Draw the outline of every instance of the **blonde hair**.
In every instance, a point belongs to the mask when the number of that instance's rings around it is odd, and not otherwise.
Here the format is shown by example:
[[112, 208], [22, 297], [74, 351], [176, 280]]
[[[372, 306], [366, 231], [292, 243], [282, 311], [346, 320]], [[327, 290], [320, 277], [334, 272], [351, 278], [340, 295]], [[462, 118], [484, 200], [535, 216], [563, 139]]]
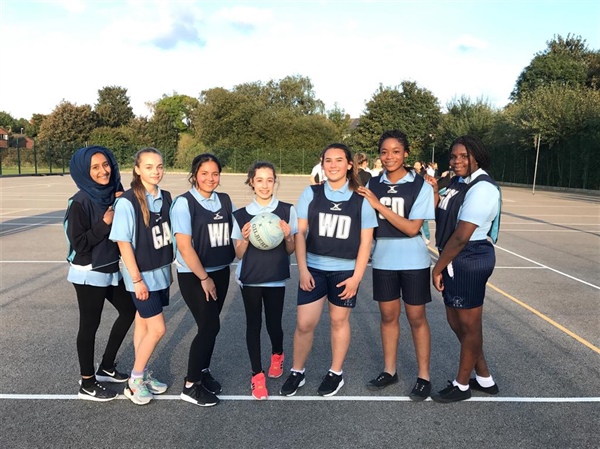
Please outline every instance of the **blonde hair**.
[[162, 160], [162, 155], [159, 150], [151, 147], [141, 149], [137, 152], [134, 159], [135, 161], [135, 165], [133, 169], [133, 178], [130, 185], [139, 204], [142, 212], [144, 223], [147, 228], [150, 226], [150, 213], [146, 199], [146, 189], [143, 184], [140, 175], [136, 172], [135, 167], [139, 167], [142, 154], [151, 153], [159, 155]]

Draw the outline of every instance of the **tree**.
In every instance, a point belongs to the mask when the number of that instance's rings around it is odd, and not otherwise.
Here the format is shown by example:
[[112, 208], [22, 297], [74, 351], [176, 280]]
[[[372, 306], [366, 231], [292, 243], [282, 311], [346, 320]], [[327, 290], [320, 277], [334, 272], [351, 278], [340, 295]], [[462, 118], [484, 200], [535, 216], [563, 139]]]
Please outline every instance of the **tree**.
[[117, 127], [127, 125], [134, 117], [133, 109], [130, 105], [130, 100], [127, 94], [127, 89], [122, 87], [114, 86], [108, 86], [98, 90], [98, 101], [95, 107], [95, 111], [97, 115], [99, 126]]
[[95, 127], [96, 121], [96, 117], [90, 105], [84, 105], [78, 106], [69, 102], [63, 101], [42, 122], [38, 136], [38, 148], [41, 148], [41, 154], [49, 158], [54, 157], [58, 154], [64, 158], [70, 158], [73, 152], [78, 148], [84, 146], [89, 139], [91, 133]]
[[385, 87], [381, 85], [366, 106], [366, 113], [361, 117], [357, 126], [352, 134], [352, 141], [355, 151], [360, 151], [371, 153], [375, 150], [380, 136], [387, 129], [400, 129], [408, 136], [412, 151], [417, 158], [430, 140], [430, 135], [435, 135], [441, 116], [438, 100], [429, 90], [419, 87], [415, 82], [403, 81], [398, 87]]
[[490, 138], [494, 127], [494, 123], [498, 114], [486, 100], [479, 98], [474, 101], [467, 97], [463, 96], [452, 100], [446, 105], [447, 113], [443, 115], [438, 133], [439, 137], [436, 142], [440, 148], [447, 149], [452, 141], [457, 137], [463, 135], [474, 135], [480, 138], [485, 143], [490, 142]]
[[544, 51], [537, 53], [531, 62], [521, 73], [516, 82], [515, 87], [510, 96], [513, 101], [520, 99], [523, 93], [531, 92], [541, 86], [553, 84], [576, 87], [593, 81], [594, 73], [589, 73], [591, 60], [588, 55], [590, 52], [587, 48], [584, 40], [579, 36], [573, 36], [569, 34], [565, 40], [560, 35], [556, 35], [553, 39], [547, 42], [547, 47]]
[[8, 131], [12, 132], [15, 127], [15, 123], [16, 121], [12, 115], [4, 111], [0, 111], [0, 125]]
[[348, 139], [350, 135], [350, 131], [351, 119], [350, 115], [345, 113], [345, 110], [339, 107], [337, 103], [335, 103], [333, 108], [327, 112], [327, 116], [330, 121], [335, 127], [338, 131], [339, 136], [338, 141], [344, 141]]
[[177, 129], [172, 118], [166, 110], [162, 109], [157, 109], [148, 123], [147, 130], [153, 146], [161, 152], [163, 156], [164, 165], [167, 167], [172, 167], [175, 161], [175, 157], [179, 139]]
[[99, 145], [110, 149], [120, 165], [130, 165], [133, 160], [133, 156], [137, 150], [131, 139], [131, 133], [129, 133], [127, 127], [121, 127], [117, 128], [109, 127], [98, 127], [93, 130], [90, 136], [88, 144], [91, 145]]
[[153, 110], [164, 109], [165, 111], [171, 118], [175, 127], [177, 128], [179, 132], [184, 132], [193, 127], [193, 119], [195, 111], [199, 105], [199, 100], [189, 96], [175, 93], [170, 96], [165, 95], [159, 100], [153, 104]]

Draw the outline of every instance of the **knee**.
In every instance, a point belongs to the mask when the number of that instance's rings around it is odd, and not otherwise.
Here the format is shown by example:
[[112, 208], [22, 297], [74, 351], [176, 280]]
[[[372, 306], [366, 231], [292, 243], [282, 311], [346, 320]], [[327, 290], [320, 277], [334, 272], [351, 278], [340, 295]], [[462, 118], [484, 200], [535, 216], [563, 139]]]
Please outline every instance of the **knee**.
[[315, 322], [309, 321], [298, 321], [297, 324], [296, 328], [296, 332], [300, 334], [308, 334], [313, 332], [316, 326]]
[[332, 331], [340, 330], [348, 327], [349, 325], [349, 317], [338, 318], [332, 317], [330, 321], [331, 323], [331, 327]]
[[419, 314], [407, 317], [408, 319], [409, 325], [410, 325], [412, 329], [419, 329], [425, 326], [428, 326], [428, 322], [425, 314], [423, 313], [424, 314]]
[[382, 325], [387, 326], [395, 326], [399, 325], [399, 314], [391, 313], [381, 313], [381, 321]]

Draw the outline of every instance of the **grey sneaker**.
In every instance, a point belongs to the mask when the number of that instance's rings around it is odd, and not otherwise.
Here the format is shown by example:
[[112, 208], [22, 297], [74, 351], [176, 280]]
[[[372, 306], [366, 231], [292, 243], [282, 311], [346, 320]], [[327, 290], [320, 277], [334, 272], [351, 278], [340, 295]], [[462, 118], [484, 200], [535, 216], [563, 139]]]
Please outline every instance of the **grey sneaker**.
[[157, 395], [164, 393], [168, 388], [167, 384], [163, 383], [156, 379], [152, 377], [152, 371], [145, 371], [143, 380], [147, 388], [152, 394]]
[[128, 383], [124, 390], [124, 395], [137, 405], [144, 405], [149, 403], [153, 399], [153, 395], [148, 389], [146, 384], [142, 378], [136, 378], [134, 379], [129, 379]]

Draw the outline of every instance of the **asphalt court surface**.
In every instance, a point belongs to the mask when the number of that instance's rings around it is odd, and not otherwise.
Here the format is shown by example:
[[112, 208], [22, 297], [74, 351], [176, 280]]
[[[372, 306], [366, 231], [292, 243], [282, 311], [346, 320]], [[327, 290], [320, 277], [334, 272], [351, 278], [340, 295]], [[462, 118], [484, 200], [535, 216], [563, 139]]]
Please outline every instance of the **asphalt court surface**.
[[[412, 403], [407, 396], [416, 378], [416, 366], [408, 323], [402, 315], [398, 370], [400, 382], [378, 393], [368, 391], [364, 384], [382, 370], [378, 308], [371, 298], [371, 273], [369, 268], [362, 283], [356, 308], [351, 314], [352, 341], [344, 369], [345, 384], [336, 397], [322, 399], [315, 393], [330, 364], [329, 324], [326, 310], [317, 331], [313, 349], [306, 366], [307, 382], [294, 398], [281, 398], [277, 393], [285, 378], [268, 380], [269, 401], [251, 400], [249, 363], [245, 343], [245, 320], [240, 291], [232, 278], [211, 369], [224, 388], [220, 405], [206, 409], [179, 401], [190, 342], [195, 334], [195, 325], [175, 282], [171, 291], [171, 305], [166, 309], [167, 333], [152, 357], [151, 368], [157, 377], [171, 386], [164, 396], [142, 408], [125, 399], [102, 404], [76, 400], [78, 371], [75, 343], [78, 315], [74, 289], [66, 280], [65, 243], [62, 221], [67, 200], [77, 189], [69, 176], [0, 177], [0, 448], [53, 447], [329, 447], [454, 447], [467, 444], [491, 447], [598, 447], [600, 404], [600, 197], [576, 193], [535, 191], [505, 186], [501, 235], [496, 249], [497, 263], [487, 291], [484, 316], [484, 347], [493, 374], [501, 390], [497, 397], [475, 393], [471, 400], [456, 404]], [[434, 291], [434, 300], [427, 308], [432, 334], [431, 376], [434, 390], [442, 389], [456, 374], [459, 346], [448, 326], [440, 294]], [[292, 337], [295, 326], [295, 301], [298, 278], [295, 266], [286, 293], [284, 316], [286, 371], [291, 367]], [[253, 199], [242, 175], [223, 175], [221, 190], [230, 194], [237, 207], [244, 206]], [[308, 177], [281, 176], [277, 197], [295, 204]], [[167, 173], [161, 186], [176, 196], [188, 189], [187, 174]], [[97, 361], [116, 313], [107, 303], [97, 338]], [[130, 370], [133, 360], [131, 339], [127, 338], [119, 354], [119, 369]], [[263, 330], [263, 363], [268, 366], [268, 336]]]

